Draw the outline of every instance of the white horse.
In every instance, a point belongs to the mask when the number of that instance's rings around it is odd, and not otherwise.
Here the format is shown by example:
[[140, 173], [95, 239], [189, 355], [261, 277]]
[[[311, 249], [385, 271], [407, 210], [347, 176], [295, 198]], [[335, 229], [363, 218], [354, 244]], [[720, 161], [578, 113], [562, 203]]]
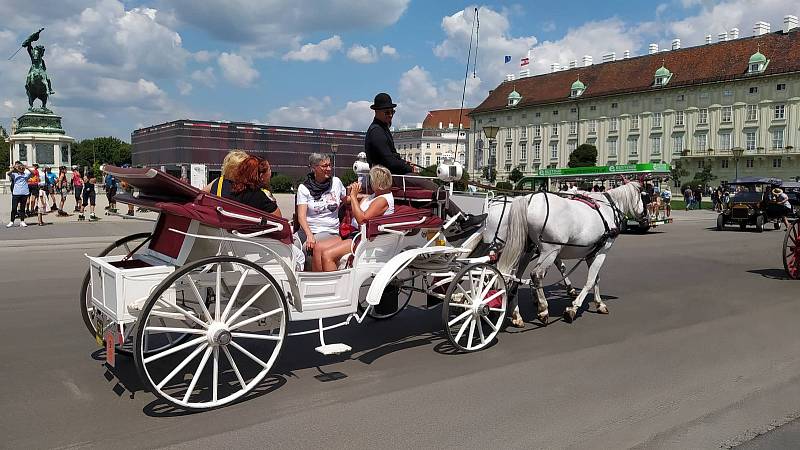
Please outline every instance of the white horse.
[[[616, 239], [624, 216], [640, 217], [645, 212], [640, 193], [641, 186], [640, 182], [631, 182], [602, 193], [582, 193], [594, 200], [595, 208], [584, 202], [550, 193], [542, 192], [515, 198], [510, 204], [497, 203], [490, 206], [483, 238], [485, 242], [499, 241], [503, 247], [497, 267], [501, 272], [521, 279], [532, 257], [536, 259], [531, 274], [538, 302], [538, 319], [546, 324], [549, 318], [548, 306], [542, 283], [549, 267], [558, 260], [585, 259], [589, 269], [587, 280], [583, 288], [564, 313], [566, 320], [573, 320], [590, 290], [594, 289], [594, 301], [599, 313], [607, 314], [608, 310], [599, 293], [598, 275], [607, 254]], [[512, 317], [512, 323], [516, 326], [524, 326], [517, 306]], [[563, 273], [563, 265], [559, 264], [559, 270]]]

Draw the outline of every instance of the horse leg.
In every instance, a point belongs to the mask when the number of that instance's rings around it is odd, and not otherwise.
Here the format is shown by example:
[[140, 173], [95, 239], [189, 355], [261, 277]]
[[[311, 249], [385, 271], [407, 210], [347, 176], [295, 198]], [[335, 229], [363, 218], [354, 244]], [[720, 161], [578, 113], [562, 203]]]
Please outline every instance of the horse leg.
[[555, 262], [563, 278], [563, 282], [565, 286], [566, 291], [569, 296], [574, 297], [577, 295], [577, 291], [572, 284], [570, 280], [566, 274], [566, 266], [564, 262], [558, 257]]
[[595, 280], [594, 291], [594, 302], [598, 313], [603, 314], [610, 314], [607, 305], [603, 302], [600, 294], [599, 283], [599, 277]]
[[608, 243], [605, 248], [599, 252], [591, 261], [586, 261], [589, 266], [589, 271], [586, 283], [576, 299], [572, 303], [572, 305], [565, 310], [564, 315], [565, 321], [572, 322], [576, 316], [579, 309], [582, 305], [589, 291], [594, 288], [596, 281], [598, 278], [599, 269], [601, 268], [605, 258], [605, 252], [610, 246]]
[[549, 317], [548, 304], [543, 288], [543, 281], [549, 267], [556, 260], [561, 248], [555, 248], [547, 252], [543, 249], [531, 275], [534, 284], [537, 300], [537, 307], [538, 311], [537, 316], [538, 320], [544, 325], [548, 324]]

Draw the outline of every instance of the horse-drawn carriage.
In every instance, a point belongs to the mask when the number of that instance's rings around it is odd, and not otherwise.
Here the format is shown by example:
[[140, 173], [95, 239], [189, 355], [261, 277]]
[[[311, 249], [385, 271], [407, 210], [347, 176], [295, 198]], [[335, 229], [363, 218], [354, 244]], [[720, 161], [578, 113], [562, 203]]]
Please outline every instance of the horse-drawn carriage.
[[[292, 232], [288, 221], [224, 198], [207, 194], [155, 169], [126, 169], [108, 166], [103, 170], [138, 189], [136, 196], [117, 196], [117, 200], [160, 212], [152, 233], [140, 233], [117, 241], [99, 256], [87, 256], [91, 265], [82, 288], [80, 303], [87, 327], [106, 346], [107, 358], [112, 365], [115, 353], [131, 354], [144, 385], [165, 401], [187, 409], [207, 409], [230, 403], [255, 388], [272, 367], [289, 335], [316, 334], [320, 339], [316, 350], [326, 355], [350, 351], [346, 344], [326, 342], [326, 331], [371, 317], [375, 319], [389, 318], [401, 310], [414, 292], [423, 292], [441, 300], [444, 333], [457, 350], [468, 352], [484, 349], [494, 340], [504, 322], [508, 303], [507, 280], [490, 261], [490, 256], [469, 257], [481, 239], [480, 229], [456, 245], [448, 242], [447, 232], [456, 220], [443, 221], [436, 203], [423, 208], [399, 205], [394, 214], [366, 221], [353, 241], [352, 252], [335, 272], [303, 272], [295, 265]], [[287, 324], [301, 320], [315, 324], [307, 330], [289, 333]], [[404, 198], [432, 198], [431, 193], [409, 192]], [[397, 306], [381, 309], [382, 300]], [[445, 169], [443, 179], [449, 181], [450, 172]], [[339, 316], [337, 323], [322, 322]], [[386, 292], [401, 298], [387, 299]]]

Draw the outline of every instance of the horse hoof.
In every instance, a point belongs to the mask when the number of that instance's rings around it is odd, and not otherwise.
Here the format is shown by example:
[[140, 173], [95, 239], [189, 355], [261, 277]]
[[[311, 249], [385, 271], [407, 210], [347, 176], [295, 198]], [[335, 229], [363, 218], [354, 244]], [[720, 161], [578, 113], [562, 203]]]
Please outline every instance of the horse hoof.
[[597, 306], [597, 312], [600, 314], [609, 314], [609, 311], [606, 305], [604, 304]]
[[545, 313], [546, 314], [540, 314], [537, 316], [538, 320], [543, 324], [541, 325], [547, 326], [549, 321], [549, 314]]
[[523, 318], [516, 318], [511, 320], [512, 326], [513, 326], [517, 328], [524, 328], [524, 321], [521, 319]]
[[566, 322], [571, 323], [573, 322], [576, 316], [576, 311], [571, 309], [567, 309], [564, 313], [564, 318]]
[[578, 293], [576, 289], [574, 288], [570, 288], [568, 291], [568, 295], [572, 297], [577, 297]]

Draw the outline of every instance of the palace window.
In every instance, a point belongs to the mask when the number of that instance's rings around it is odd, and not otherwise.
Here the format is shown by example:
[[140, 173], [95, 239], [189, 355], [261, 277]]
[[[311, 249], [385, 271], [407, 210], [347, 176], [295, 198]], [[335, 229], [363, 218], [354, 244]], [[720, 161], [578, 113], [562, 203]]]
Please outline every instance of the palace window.
[[639, 115], [637, 114], [631, 116], [631, 129], [638, 129], [639, 127]]
[[570, 135], [573, 135], [577, 134], [577, 122], [570, 122], [569, 127], [569, 131]]
[[758, 106], [756, 105], [747, 105], [746, 108], [746, 120], [749, 121], [757, 121], [758, 119]]
[[758, 87], [750, 87], [749, 90], [749, 94], [754, 94], [758, 93]]
[[596, 134], [596, 127], [597, 123], [595, 119], [592, 119], [588, 121], [588, 133], [591, 134]]
[[777, 120], [784, 119], [785, 117], [785, 105], [783, 104], [778, 104], [773, 106], [774, 114], [773, 119]]
[[618, 129], [618, 118], [614, 117], [609, 120], [609, 131], [612, 132], [616, 132]]
[[511, 143], [507, 143], [505, 147], [505, 160], [507, 161], [511, 161], [512, 159], [512, 147]]
[[430, 155], [426, 155], [425, 158], [425, 166], [427, 167], [431, 165], [431, 159]]
[[618, 104], [617, 102], [613, 102], [612, 104], [611, 102], [611, 108], [614, 109], [618, 108]]
[[520, 143], [519, 159], [523, 161], [527, 160], [527, 144], [525, 143]]
[[721, 122], [724, 123], [730, 123], [732, 120], [732, 107], [728, 106], [724, 106], [726, 107], [722, 107], [721, 114]]
[[703, 169], [705, 166], [705, 160], [701, 159], [699, 161], [698, 159], [697, 168], [699, 169]]
[[558, 157], [558, 143], [556, 142], [550, 143], [551, 159], [557, 159]]
[[558, 124], [552, 124], [551, 127], [551, 136], [556, 137], [558, 136]]
[[660, 128], [662, 125], [662, 115], [660, 112], [656, 112], [654, 113], [653, 114], [653, 122], [652, 126], [655, 127]]
[[678, 126], [683, 126], [684, 124], [684, 111], [676, 111], [675, 114], [675, 125]]
[[775, 149], [784, 149], [784, 129], [776, 129], [772, 131], [772, 147]]
[[612, 138], [614, 139], [609, 139], [608, 144], [608, 152], [609, 156], [616, 156], [617, 154], [617, 146], [618, 142], [616, 138]]
[[628, 155], [631, 156], [637, 156], [638, 154], [638, 138], [636, 137], [629, 137], [627, 141], [628, 149]]
[[720, 133], [719, 138], [719, 142], [720, 142], [719, 146], [721, 150], [730, 150], [732, 145], [732, 137], [731, 133], [727, 132], [729, 133]]
[[542, 125], [535, 125], [534, 128], [534, 137], [537, 138], [541, 138], [542, 131], [541, 126]]
[[651, 154], [656, 155], [661, 153], [661, 137], [659, 136], [654, 136], [652, 137], [651, 138]]
[[533, 144], [534, 155], [534, 159], [536, 160], [540, 160], [541, 158], [541, 142], [537, 141]]
[[673, 136], [673, 154], [680, 154], [683, 150], [683, 144], [684, 140], [682, 135], [680, 136]]
[[780, 158], [773, 158], [772, 162], [773, 164], [773, 168], [781, 168], [782, 166], [782, 159]]
[[527, 127], [521, 127], [520, 132], [520, 139], [527, 139]]
[[749, 131], [745, 133], [745, 146], [746, 150], [751, 150], [749, 151], [756, 150], [757, 141], [756, 143], [756, 133], [754, 132]]
[[746, 160], [746, 168], [753, 168], [754, 166], [754, 160], [753, 158], [749, 158], [747, 159]]
[[784, 83], [780, 83], [776, 85], [776, 89], [777, 91], [781, 91], [786, 90], [786, 84]]
[[699, 134], [695, 136], [696, 146], [695, 146], [698, 151], [704, 152], [708, 149], [707, 140], [707, 135], [705, 134]]
[[725, 169], [727, 169], [729, 166], [729, 160], [727, 159], [722, 159], [720, 163], [720, 168]]
[[699, 111], [698, 120], [698, 124], [705, 125], [709, 124], [708, 123], [708, 109], [700, 109]]

